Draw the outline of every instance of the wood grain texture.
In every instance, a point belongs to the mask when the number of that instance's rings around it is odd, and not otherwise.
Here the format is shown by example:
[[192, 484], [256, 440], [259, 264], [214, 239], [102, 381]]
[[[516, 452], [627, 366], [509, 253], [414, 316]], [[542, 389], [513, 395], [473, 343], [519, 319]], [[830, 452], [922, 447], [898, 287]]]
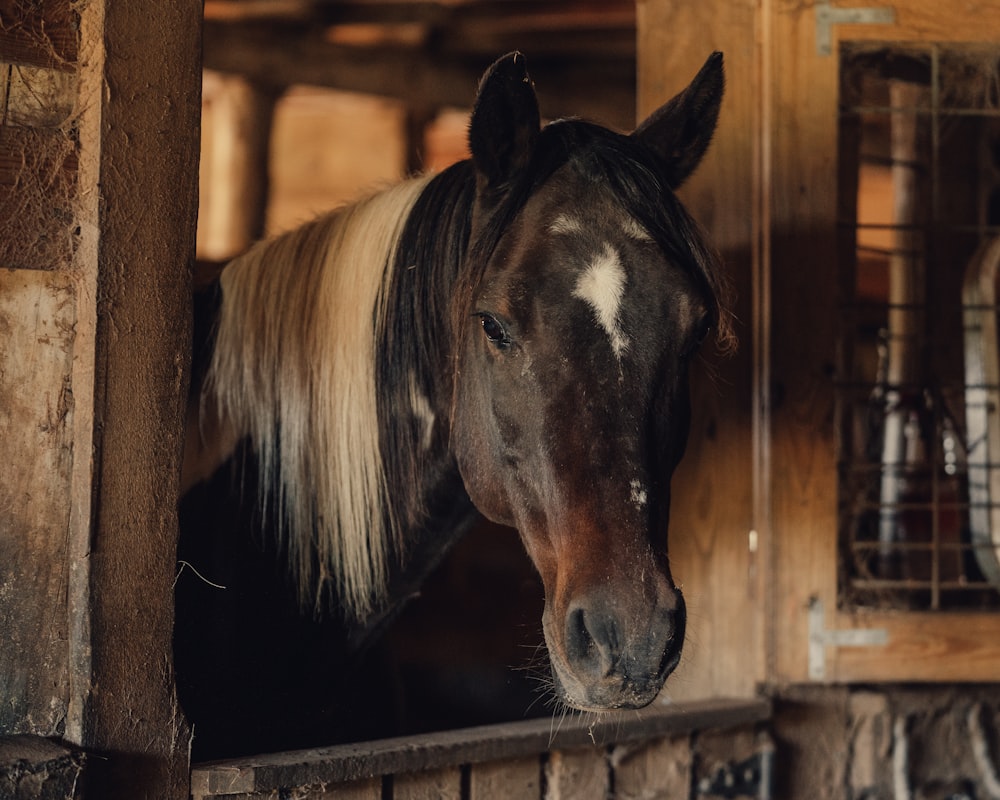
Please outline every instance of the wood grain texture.
[[70, 380], [76, 324], [76, 299], [71, 279], [64, 274], [22, 270], [0, 270], [0, 461], [3, 477], [0, 481], [0, 643], [0, 733], [28, 733], [51, 736], [63, 735], [69, 692], [66, 590], [69, 578], [70, 483], [73, 458], [73, 418], [76, 408]]
[[555, 751], [551, 753], [545, 766], [546, 800], [605, 800], [610, 790], [612, 771], [606, 754], [596, 754], [592, 748]]
[[836, 606], [836, 471], [834, 437], [834, 352], [838, 310], [836, 244], [837, 183], [836, 178], [837, 58], [817, 55], [813, 8], [782, 1], [776, 4], [773, 18], [767, 22], [773, 46], [767, 49], [773, 96], [772, 114], [767, 132], [773, 156], [768, 166], [771, 174], [771, 323], [770, 384], [776, 389], [771, 413], [771, 473], [768, 477], [771, 492], [776, 570], [773, 616], [777, 680], [806, 676], [807, 613], [809, 597], [816, 594], [828, 609]]
[[190, 342], [190, 264], [194, 255], [197, 190], [201, 2], [186, 0], [172, 3], [92, 3], [84, 9], [99, 47], [88, 64], [101, 73], [88, 102], [101, 104], [98, 131], [89, 130], [81, 148], [93, 163], [93, 183], [82, 192], [97, 203], [98, 240], [82, 270], [93, 270], [95, 281], [94, 377], [94, 473], [94, 503], [86, 564], [88, 588], [80, 592], [89, 606], [89, 625], [80, 625], [75, 646], [90, 656], [79, 660], [86, 673], [76, 676], [80, 696], [79, 735], [86, 750], [102, 753], [88, 768], [88, 792], [103, 798], [187, 798], [189, 734], [176, 702], [171, 658], [177, 530], [176, 511]]

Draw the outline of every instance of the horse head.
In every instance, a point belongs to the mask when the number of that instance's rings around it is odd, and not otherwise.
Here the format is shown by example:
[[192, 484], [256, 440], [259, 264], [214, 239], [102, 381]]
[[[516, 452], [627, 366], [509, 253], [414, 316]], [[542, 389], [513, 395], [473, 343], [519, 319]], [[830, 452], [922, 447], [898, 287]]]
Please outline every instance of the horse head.
[[454, 306], [455, 366], [451, 442], [465, 486], [476, 507], [490, 519], [517, 528], [545, 587], [543, 627], [557, 693], [569, 705], [582, 709], [638, 708], [651, 703], [680, 659], [685, 629], [685, 604], [667, 563], [667, 537], [671, 475], [684, 450], [689, 426], [688, 366], [707, 331], [725, 326], [716, 259], [674, 193], [702, 158], [716, 125], [723, 89], [722, 56], [714, 54], [688, 88], [649, 117], [632, 135], [623, 135], [574, 119], [540, 127], [537, 101], [522, 57], [515, 53], [497, 62], [483, 79], [469, 130], [476, 177], [476, 196], [465, 282]]

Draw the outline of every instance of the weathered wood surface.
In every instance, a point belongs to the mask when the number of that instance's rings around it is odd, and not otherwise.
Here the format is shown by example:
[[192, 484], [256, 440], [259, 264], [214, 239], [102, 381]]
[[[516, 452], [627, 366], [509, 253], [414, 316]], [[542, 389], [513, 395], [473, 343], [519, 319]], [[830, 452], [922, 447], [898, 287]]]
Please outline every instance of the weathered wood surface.
[[545, 764], [545, 781], [547, 797], [556, 798], [573, 798], [573, 800], [605, 800], [611, 788], [612, 776], [612, 767], [606, 753], [600, 758], [596, 757], [593, 747], [561, 750], [551, 752]]
[[689, 796], [691, 788], [693, 757], [690, 735], [666, 738], [637, 745], [618, 745], [612, 754], [612, 760], [615, 770], [615, 797], [621, 800], [640, 800], [644, 798], [679, 798]]
[[82, 353], [94, 370], [93, 394], [76, 398], [93, 411], [94, 446], [92, 484], [81, 479], [74, 502], [93, 511], [80, 523], [83, 585], [75, 585], [73, 646], [79, 654], [73, 675], [74, 725], [85, 750], [101, 754], [87, 764], [88, 793], [99, 798], [186, 798], [189, 793], [189, 733], [176, 702], [171, 658], [177, 530], [176, 509], [186, 394], [190, 328], [190, 265], [194, 254], [197, 190], [201, 1], [181, 0], [168, 3], [95, 3], [82, 6], [88, 44], [88, 108], [98, 111], [95, 127], [81, 133], [81, 169], [86, 177], [80, 193], [88, 205], [82, 227], [88, 238], [81, 252], [80, 270], [92, 277], [91, 353]]
[[[496, 761], [472, 765], [470, 769], [468, 800], [486, 800], [499, 797], [519, 797], [528, 798], [540, 796], [542, 770], [537, 756]], [[577, 795], [564, 795], [568, 797]]]
[[76, 325], [76, 299], [71, 278], [61, 273], [0, 269], [0, 503], [0, 734], [27, 733], [55, 736], [63, 734], [68, 700], [69, 664], [66, 593], [69, 576], [70, 487], [73, 458], [73, 414], [77, 411], [70, 381]]
[[422, 772], [399, 775], [393, 779], [393, 800], [461, 800], [462, 794], [462, 783], [460, 770], [453, 768], [442, 768]]
[[684, 593], [688, 608], [687, 639], [681, 665], [666, 685], [674, 700], [716, 696], [751, 696], [763, 676], [764, 559], [751, 549], [750, 530], [756, 530], [762, 545], [768, 536], [767, 505], [756, 482], [762, 456], [753, 422], [763, 387], [754, 383], [754, 369], [761, 340], [761, 309], [755, 307], [761, 272], [760, 238], [764, 222], [760, 215], [758, 134], [760, 99], [755, 32], [757, 5], [724, 0], [678, 3], [667, 0], [640, 0], [637, 4], [639, 118], [646, 116], [686, 85], [714, 49], [724, 53], [727, 86], [716, 134], [704, 160], [679, 195], [721, 253], [737, 294], [736, 316], [740, 350], [733, 357], [719, 358], [708, 340], [692, 370], [692, 425], [687, 451], [672, 480], [669, 549], [672, 574]]
[[675, 735], [701, 729], [735, 726], [767, 720], [771, 709], [767, 700], [706, 700], [655, 709], [639, 715], [592, 720], [573, 717], [557, 723], [546, 719], [442, 732], [416, 738], [402, 738], [267, 755], [251, 759], [226, 761], [197, 765], [192, 769], [192, 791], [196, 797], [269, 791], [281, 787], [339, 783], [387, 774], [419, 772], [466, 764], [522, 758], [554, 750], [592, 749], [602, 754], [603, 749], [613, 745]]
[[0, 797], [9, 800], [79, 800], [78, 787], [85, 761], [83, 754], [43, 738], [32, 736], [17, 736], [0, 739]]
[[75, 72], [80, 43], [79, 36], [79, 17], [74, 0], [48, 0], [44, 3], [24, 2], [20, 0], [0, 0], [0, 61], [8, 64], [31, 65], [47, 68], [59, 68]]

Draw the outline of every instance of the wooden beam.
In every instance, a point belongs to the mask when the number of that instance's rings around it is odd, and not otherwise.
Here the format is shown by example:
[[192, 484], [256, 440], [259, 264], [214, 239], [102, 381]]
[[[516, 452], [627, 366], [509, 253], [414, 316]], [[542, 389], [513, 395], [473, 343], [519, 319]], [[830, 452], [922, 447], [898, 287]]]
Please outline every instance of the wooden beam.
[[658, 708], [635, 715], [592, 717], [567, 717], [560, 721], [542, 719], [427, 734], [416, 739], [401, 738], [282, 753], [201, 765], [192, 769], [192, 791], [195, 797], [224, 793], [264, 792], [286, 787], [359, 780], [389, 774], [434, 770], [451, 766], [521, 758], [554, 750], [588, 747], [599, 750], [610, 745], [669, 736], [712, 728], [729, 728], [764, 721], [770, 717], [770, 703], [765, 699], [739, 700], [715, 699]]
[[[448, 54], [442, 51], [400, 47], [352, 47], [333, 43], [297, 25], [224, 24], [205, 22], [205, 68], [242, 75], [260, 85], [280, 87], [303, 84], [380, 96], [435, 108], [470, 108], [482, 73], [510, 45], [498, 45], [496, 52]], [[561, 54], [550, 58], [544, 53], [535, 56], [526, 48], [529, 66], [537, 87], [543, 114], [550, 118], [572, 115], [588, 117], [625, 130], [635, 126], [635, 58], [628, 56], [601, 58], [597, 47], [589, 55], [577, 57]]]
[[189, 733], [176, 701], [172, 663], [173, 587], [176, 566], [177, 502], [190, 342], [190, 266], [194, 255], [199, 147], [201, 0], [180, 0], [168, 3], [91, 3], [83, 8], [91, 94], [86, 99], [101, 111], [81, 134], [82, 197], [88, 202], [84, 244], [81, 270], [97, 272], [84, 300], [93, 308], [93, 395], [77, 397], [78, 407], [93, 409], [94, 450], [78, 455], [91, 470], [93, 507], [81, 524], [88, 539], [75, 545], [85, 554], [73, 565], [85, 580], [75, 580], [71, 602], [85, 606], [74, 610], [74, 694], [79, 696], [72, 726], [90, 757], [87, 770], [87, 796], [114, 799], [145, 797], [184, 800], [189, 796]]

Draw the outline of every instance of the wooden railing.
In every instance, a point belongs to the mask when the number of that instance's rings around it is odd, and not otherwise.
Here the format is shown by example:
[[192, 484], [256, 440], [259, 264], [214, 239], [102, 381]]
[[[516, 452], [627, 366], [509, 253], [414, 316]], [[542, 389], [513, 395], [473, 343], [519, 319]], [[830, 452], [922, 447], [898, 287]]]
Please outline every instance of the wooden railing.
[[481, 798], [570, 798], [580, 800], [646, 796], [687, 798], [719, 761], [738, 761], [758, 747], [759, 729], [770, 717], [770, 703], [763, 699], [711, 700], [662, 706], [655, 709], [604, 716], [566, 716], [439, 732], [426, 735], [263, 755], [255, 757], [196, 765], [192, 771], [193, 800], [257, 800], [285, 798], [349, 798], [353, 800], [477, 800]]

